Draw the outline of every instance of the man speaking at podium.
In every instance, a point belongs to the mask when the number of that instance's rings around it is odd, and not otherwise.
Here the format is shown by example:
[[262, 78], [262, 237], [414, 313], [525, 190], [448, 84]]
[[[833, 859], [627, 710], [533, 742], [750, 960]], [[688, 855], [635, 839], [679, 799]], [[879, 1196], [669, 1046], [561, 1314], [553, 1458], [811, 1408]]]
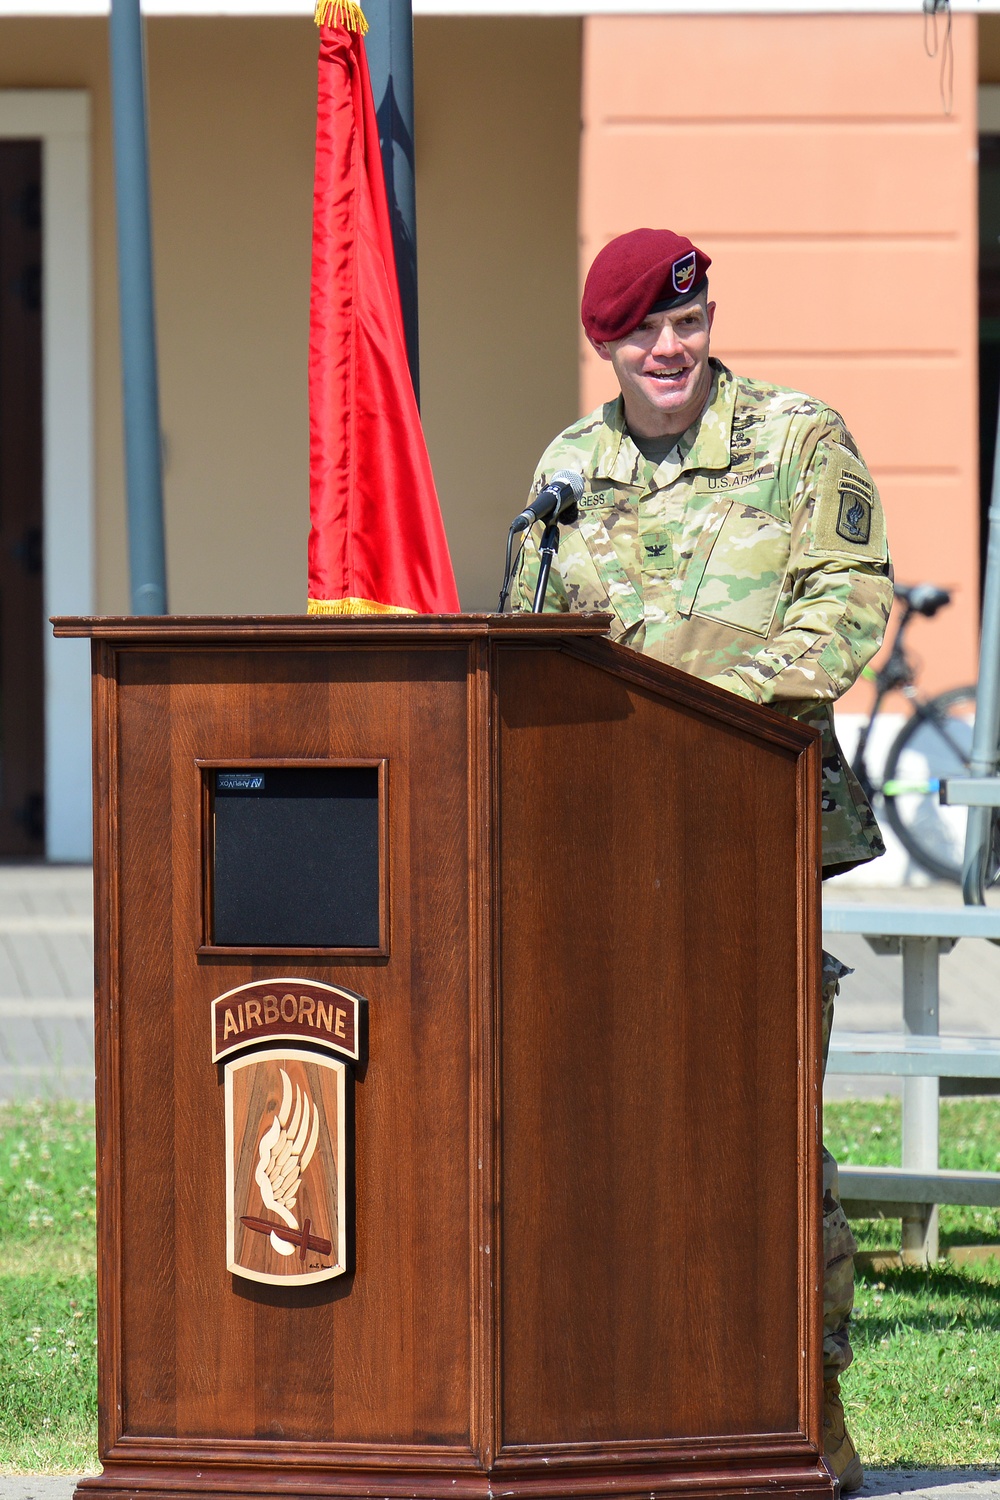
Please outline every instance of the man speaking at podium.
[[[613, 366], [622, 394], [563, 431], [546, 450], [535, 474], [533, 497], [562, 469], [581, 474], [585, 482], [576, 519], [564, 526], [546, 597], [546, 610], [608, 611], [614, 617], [610, 636], [624, 645], [811, 725], [823, 735], [822, 832], [824, 876], [842, 872], [884, 852], [874, 815], [836, 744], [831, 704], [850, 686], [881, 643], [892, 600], [891, 574], [879, 495], [841, 417], [818, 399], [734, 374], [709, 354], [715, 304], [708, 299], [708, 255], [672, 231], [642, 228], [620, 236], [600, 250], [587, 276], [582, 303], [582, 323], [592, 347]], [[837, 1196], [837, 1165], [824, 1150], [824, 1434], [826, 1459], [845, 1492], [861, 1487], [862, 1470], [844, 1421], [838, 1380], [852, 1359], [847, 1326], [853, 1301], [853, 1237]], [[523, 548], [513, 594], [514, 608], [531, 610], [540, 555], [532, 537]], [[849, 969], [823, 954], [824, 1059], [839, 980]]]

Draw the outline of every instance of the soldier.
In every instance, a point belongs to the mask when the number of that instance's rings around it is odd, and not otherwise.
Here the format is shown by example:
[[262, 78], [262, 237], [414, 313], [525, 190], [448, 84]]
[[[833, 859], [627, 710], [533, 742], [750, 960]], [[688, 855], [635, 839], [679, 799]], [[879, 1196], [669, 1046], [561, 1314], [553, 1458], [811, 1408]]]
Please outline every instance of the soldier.
[[[891, 573], [879, 496], [842, 417], [815, 398], [731, 373], [708, 353], [715, 306], [708, 298], [708, 257], [687, 239], [665, 230], [638, 229], [614, 239], [597, 255], [586, 280], [581, 316], [589, 342], [614, 369], [622, 395], [566, 429], [546, 450], [536, 472], [532, 497], [561, 469], [577, 470], [586, 480], [577, 520], [564, 528], [546, 599], [547, 610], [601, 610], [613, 614], [612, 639], [819, 729], [823, 749], [822, 832], [824, 876], [847, 870], [884, 852], [874, 816], [835, 739], [832, 706], [880, 646], [892, 601]], [[846, 1493], [861, 1487], [863, 1472], [845, 1423], [838, 1382], [852, 1357], [847, 1327], [853, 1302], [853, 1238], [838, 1198], [836, 1163], [824, 1150], [824, 1446], [828, 1464]], [[530, 539], [522, 552], [513, 594], [514, 608], [531, 609], [538, 566], [537, 544]], [[850, 970], [824, 953], [822, 990], [824, 1063], [839, 980]]]

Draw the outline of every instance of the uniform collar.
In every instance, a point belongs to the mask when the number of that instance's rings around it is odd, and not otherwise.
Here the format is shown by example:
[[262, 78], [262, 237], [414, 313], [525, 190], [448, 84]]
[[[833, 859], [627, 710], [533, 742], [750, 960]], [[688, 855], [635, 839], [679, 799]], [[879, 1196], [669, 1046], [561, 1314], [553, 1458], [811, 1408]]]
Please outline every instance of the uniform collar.
[[730, 444], [737, 392], [735, 379], [730, 371], [717, 360], [712, 359], [713, 381], [710, 399], [698, 422], [682, 436], [680, 444], [681, 469], [705, 469], [726, 470], [731, 464]]
[[[671, 455], [657, 470], [659, 487], [661, 469], [668, 483], [685, 471], [698, 469], [725, 470], [731, 465], [730, 444], [737, 391], [735, 377], [721, 362], [713, 358], [710, 362], [713, 380], [709, 401], [698, 421], [681, 436], [677, 459]], [[645, 461], [626, 430], [623, 398], [619, 397], [605, 408], [605, 421], [612, 435], [607, 457], [607, 478], [634, 485]]]

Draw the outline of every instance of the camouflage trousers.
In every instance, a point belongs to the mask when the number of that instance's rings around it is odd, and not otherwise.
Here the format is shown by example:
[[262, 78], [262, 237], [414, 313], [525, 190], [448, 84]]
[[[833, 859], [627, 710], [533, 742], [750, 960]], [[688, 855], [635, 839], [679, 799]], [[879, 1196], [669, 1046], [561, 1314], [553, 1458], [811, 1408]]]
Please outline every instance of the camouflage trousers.
[[[854, 1256], [857, 1246], [839, 1199], [838, 1169], [834, 1157], [823, 1147], [823, 1164], [824, 1342], [823, 1347], [824, 1382], [828, 1382], [839, 1377], [850, 1364], [853, 1357], [849, 1335], [849, 1325], [854, 1299]], [[822, 976], [822, 1034], [824, 1075], [840, 979], [853, 971], [824, 950]]]

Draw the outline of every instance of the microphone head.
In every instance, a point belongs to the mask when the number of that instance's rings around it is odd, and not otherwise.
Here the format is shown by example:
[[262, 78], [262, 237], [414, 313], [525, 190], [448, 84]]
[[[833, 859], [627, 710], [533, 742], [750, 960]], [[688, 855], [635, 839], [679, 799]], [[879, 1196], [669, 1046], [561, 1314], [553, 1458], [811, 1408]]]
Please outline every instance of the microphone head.
[[532, 502], [512, 523], [511, 531], [514, 535], [533, 526], [538, 519], [543, 518], [552, 523], [562, 520], [571, 524], [577, 515], [576, 507], [585, 487], [583, 476], [579, 472], [565, 469], [554, 474]]
[[553, 485], [557, 484], [569, 486], [574, 501], [579, 501], [584, 491], [584, 480], [582, 474], [567, 469], [563, 469], [554, 474], [549, 482]]

